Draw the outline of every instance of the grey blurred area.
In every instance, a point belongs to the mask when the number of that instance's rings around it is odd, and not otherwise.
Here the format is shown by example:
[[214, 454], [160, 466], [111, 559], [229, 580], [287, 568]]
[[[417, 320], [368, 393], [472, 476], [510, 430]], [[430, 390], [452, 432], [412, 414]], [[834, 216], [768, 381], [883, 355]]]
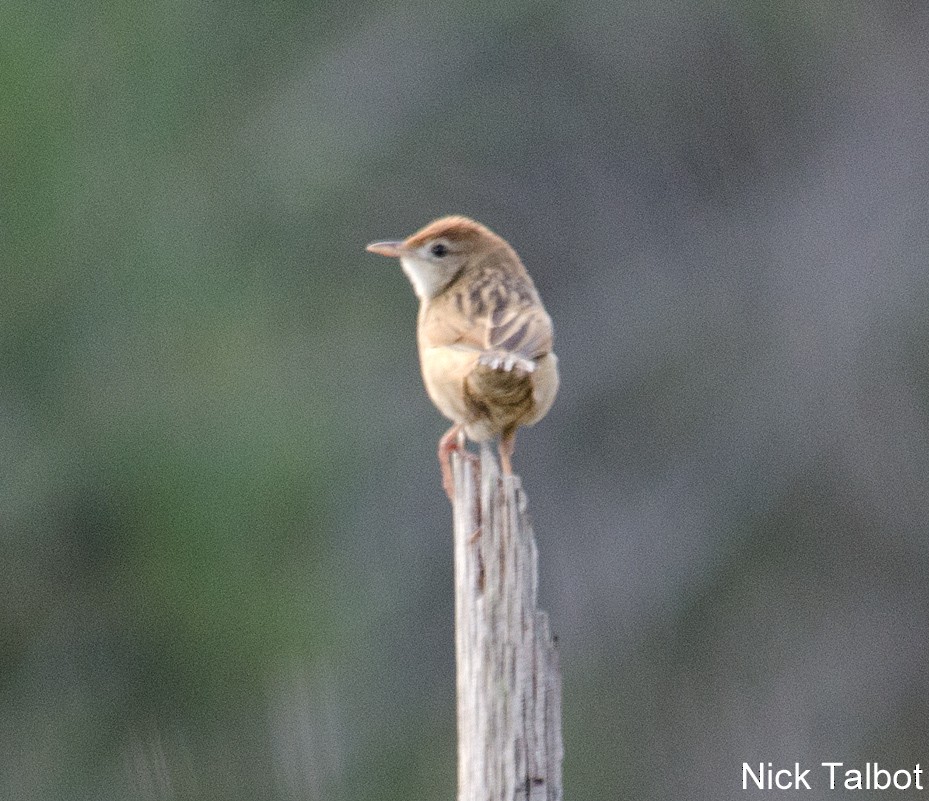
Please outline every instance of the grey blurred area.
[[[503, 235], [521, 252], [555, 322], [563, 391], [548, 418], [519, 435], [515, 464], [528, 493], [539, 544], [542, 598], [559, 638], [564, 676], [565, 793], [569, 799], [719, 799], [762, 795], [741, 789], [742, 762], [912, 766], [926, 758], [929, 674], [929, 93], [929, 6], [915, 0], [383, 3], [13, 3], [0, 6], [0, 251], [3, 255], [0, 355], [0, 797], [14, 799], [430, 800], [455, 794], [455, 743], [451, 523], [434, 453], [445, 423], [426, 398], [415, 361], [415, 299], [398, 266], [364, 253], [365, 242], [405, 236], [442, 213], [468, 213]], [[833, 797], [820, 772], [805, 799]]]

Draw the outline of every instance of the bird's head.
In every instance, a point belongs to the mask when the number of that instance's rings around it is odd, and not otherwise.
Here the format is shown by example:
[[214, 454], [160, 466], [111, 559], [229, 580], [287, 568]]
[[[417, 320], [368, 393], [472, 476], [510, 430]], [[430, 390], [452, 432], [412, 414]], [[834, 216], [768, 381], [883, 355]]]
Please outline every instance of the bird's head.
[[434, 298], [458, 276], [473, 259], [502, 246], [506, 246], [505, 242], [484, 226], [464, 216], [449, 216], [434, 221], [403, 241], [386, 241], [370, 243], [366, 248], [369, 252], [400, 259], [404, 271], [411, 282], [418, 297], [423, 300]]

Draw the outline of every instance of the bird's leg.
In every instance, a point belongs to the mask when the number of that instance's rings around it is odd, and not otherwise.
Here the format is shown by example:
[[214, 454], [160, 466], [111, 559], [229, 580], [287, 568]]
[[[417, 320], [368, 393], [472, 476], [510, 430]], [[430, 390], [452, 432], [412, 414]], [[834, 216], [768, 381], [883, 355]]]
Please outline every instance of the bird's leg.
[[502, 472], [504, 476], [512, 476], [512, 469], [511, 458], [515, 448], [515, 437], [516, 433], [514, 429], [503, 434], [500, 439], [499, 446], [500, 459]]
[[455, 424], [440, 438], [438, 449], [438, 456], [442, 472], [443, 486], [450, 500], [454, 501], [454, 480], [450, 461], [451, 453], [455, 451], [461, 453], [463, 457], [473, 461], [475, 457], [465, 449], [465, 438], [462, 424]]

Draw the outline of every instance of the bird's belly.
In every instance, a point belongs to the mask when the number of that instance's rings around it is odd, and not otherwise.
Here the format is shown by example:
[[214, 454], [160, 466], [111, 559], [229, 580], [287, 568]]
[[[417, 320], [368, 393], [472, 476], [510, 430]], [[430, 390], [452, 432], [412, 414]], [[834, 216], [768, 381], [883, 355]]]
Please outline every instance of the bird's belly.
[[444, 346], [422, 349], [420, 355], [422, 375], [427, 393], [436, 407], [444, 416], [457, 423], [470, 423], [473, 417], [473, 411], [469, 407], [465, 393], [465, 379], [473, 368], [478, 356], [478, 351]]

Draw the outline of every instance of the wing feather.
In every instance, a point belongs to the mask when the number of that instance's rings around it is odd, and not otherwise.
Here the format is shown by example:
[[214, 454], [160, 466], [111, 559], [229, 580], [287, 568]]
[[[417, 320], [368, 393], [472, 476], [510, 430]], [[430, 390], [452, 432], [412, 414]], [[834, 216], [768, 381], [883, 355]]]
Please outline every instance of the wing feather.
[[430, 343], [480, 351], [497, 350], [509, 352], [534, 360], [550, 353], [553, 345], [552, 324], [540, 301], [531, 280], [519, 262], [517, 271], [502, 261], [513, 252], [498, 251], [489, 255], [477, 266], [452, 284], [445, 293], [434, 299], [423, 312], [423, 335]]

